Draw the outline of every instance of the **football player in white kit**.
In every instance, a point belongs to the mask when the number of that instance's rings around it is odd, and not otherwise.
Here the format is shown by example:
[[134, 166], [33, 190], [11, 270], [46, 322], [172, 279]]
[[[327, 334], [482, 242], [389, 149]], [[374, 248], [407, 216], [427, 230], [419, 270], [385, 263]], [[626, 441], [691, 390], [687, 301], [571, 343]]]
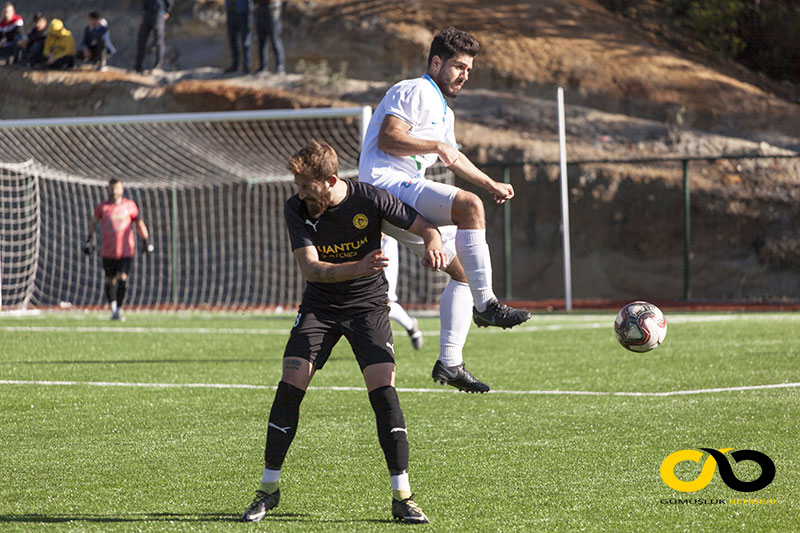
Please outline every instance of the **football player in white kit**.
[[[531, 318], [529, 312], [512, 308], [499, 302], [493, 292], [491, 261], [485, 234], [485, 217], [483, 203], [477, 195], [453, 186], [425, 179], [425, 170], [439, 159], [458, 176], [488, 191], [499, 204], [514, 197], [513, 186], [497, 182], [480, 170], [458, 149], [454, 132], [454, 115], [445, 98], [456, 98], [468, 78], [479, 49], [479, 42], [467, 32], [452, 27], [437, 34], [431, 45], [426, 73], [419, 78], [400, 81], [389, 89], [376, 109], [368, 126], [359, 164], [359, 179], [391, 192], [440, 228], [448, 258], [454, 258], [446, 270], [451, 278], [442, 295], [440, 303], [440, 354], [432, 373], [435, 381], [451, 385], [467, 392], [487, 392], [490, 387], [470, 374], [464, 366], [462, 351], [470, 325], [470, 316], [479, 327], [494, 326], [510, 328]], [[421, 241], [410, 233], [385, 224], [383, 231], [419, 254], [425, 251], [420, 248]]]
[[398, 261], [399, 257], [398, 244], [395, 239], [387, 235], [383, 235], [381, 242], [381, 248], [383, 251], [383, 255], [389, 258], [388, 264], [384, 270], [384, 274], [387, 280], [389, 286], [388, 293], [390, 313], [389, 311], [389, 318], [397, 322], [405, 329], [409, 336], [412, 346], [416, 350], [422, 349], [423, 341], [423, 334], [419, 327], [418, 320], [410, 316], [398, 301], [397, 290], [397, 286], [399, 274], [399, 265]]

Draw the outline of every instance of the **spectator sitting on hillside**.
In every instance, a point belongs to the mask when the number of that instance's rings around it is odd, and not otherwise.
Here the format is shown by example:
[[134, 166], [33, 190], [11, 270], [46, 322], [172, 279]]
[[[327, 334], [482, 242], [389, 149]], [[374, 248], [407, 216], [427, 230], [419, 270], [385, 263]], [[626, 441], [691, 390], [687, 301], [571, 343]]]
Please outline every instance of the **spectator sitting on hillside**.
[[41, 12], [37, 12], [33, 18], [33, 27], [29, 33], [17, 41], [18, 53], [18, 58], [21, 64], [28, 67], [34, 67], [44, 62], [43, 49], [45, 40], [47, 33], [47, 20]]
[[78, 50], [78, 59], [83, 61], [92, 62], [97, 70], [105, 70], [108, 57], [117, 51], [111, 41], [108, 23], [97, 11], [91, 11], [88, 17], [88, 25], [85, 29], [83, 39]]
[[65, 28], [63, 23], [59, 18], [55, 18], [50, 21], [43, 49], [43, 54], [46, 58], [46, 66], [50, 69], [66, 69], [74, 66], [75, 54], [75, 43], [71, 32]]
[[11, 2], [6, 2], [3, 7], [3, 16], [0, 20], [0, 59], [4, 59], [9, 63], [16, 55], [17, 49], [16, 42], [22, 35], [23, 21], [22, 17], [15, 12], [15, 8]]

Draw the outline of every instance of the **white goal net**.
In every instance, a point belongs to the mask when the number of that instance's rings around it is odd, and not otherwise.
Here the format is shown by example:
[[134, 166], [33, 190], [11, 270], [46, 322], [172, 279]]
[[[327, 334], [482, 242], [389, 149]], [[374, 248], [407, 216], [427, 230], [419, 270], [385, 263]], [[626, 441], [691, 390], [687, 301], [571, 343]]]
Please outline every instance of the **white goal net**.
[[36, 274], [39, 245], [40, 211], [38, 181], [32, 173], [32, 161], [19, 164], [0, 164], [0, 242], [0, 307], [26, 307], [31, 298]]
[[[0, 121], [0, 140], [5, 148], [0, 167], [0, 291], [2, 308], [47, 307], [91, 307], [104, 305], [103, 276], [99, 255], [84, 256], [81, 249], [95, 206], [107, 196], [106, 185], [111, 177], [123, 180], [126, 195], [138, 204], [141, 218], [149, 227], [156, 254], [138, 254], [134, 259], [126, 307], [233, 309], [291, 307], [299, 303], [305, 283], [292, 255], [283, 217], [283, 204], [295, 191], [287, 165], [290, 156], [311, 138], [327, 141], [338, 151], [342, 177], [356, 177], [361, 138], [369, 116], [369, 108], [314, 109], [15, 121]], [[398, 294], [402, 304], [436, 304], [447, 276], [424, 270], [414, 256], [401, 247]], [[438, 179], [452, 182], [451, 173], [438, 169]]]

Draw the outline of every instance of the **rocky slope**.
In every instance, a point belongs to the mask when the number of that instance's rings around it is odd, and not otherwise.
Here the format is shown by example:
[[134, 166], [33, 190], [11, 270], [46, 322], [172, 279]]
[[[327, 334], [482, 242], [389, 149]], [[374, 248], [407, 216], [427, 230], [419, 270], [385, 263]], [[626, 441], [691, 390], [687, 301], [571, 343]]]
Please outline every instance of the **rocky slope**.
[[[228, 62], [221, 0], [179, 2], [168, 26], [168, 73], [140, 76], [123, 70], [132, 63], [139, 2], [124, 1], [98, 5], [112, 25], [113, 37], [120, 50], [109, 72], [43, 73], [6, 69], [0, 77], [1, 118], [294, 107], [355, 103], [374, 105], [391, 82], [421, 73], [431, 37], [440, 28], [453, 24], [473, 31], [483, 47], [467, 89], [452, 103], [457, 115], [457, 134], [467, 154], [481, 164], [509, 163], [518, 198], [512, 201], [512, 294], [518, 298], [547, 298], [561, 295], [559, 205], [555, 166], [540, 163], [557, 160], [555, 87], [566, 87], [568, 154], [571, 160], [715, 156], [727, 154], [791, 154], [800, 147], [800, 116], [795, 87], [774, 84], [739, 67], [680, 52], [608, 12], [592, 0], [492, 1], [442, 1], [376, 2], [372, 0], [294, 0], [284, 12], [290, 76], [225, 76], [220, 71]], [[722, 159], [691, 163], [693, 296], [702, 299], [795, 300], [800, 298], [800, 213], [800, 166], [797, 159]], [[587, 164], [570, 166], [575, 297], [582, 298], [644, 298], [674, 300], [682, 296], [683, 197], [681, 163], [642, 162], [637, 164]], [[31, 0], [25, 10], [67, 14], [66, 23], [78, 34], [84, 25], [83, 2]], [[502, 210], [487, 204], [492, 242], [501, 242]], [[496, 284], [502, 287], [502, 252], [494, 245]], [[490, 171], [500, 178], [501, 169], [491, 165]]]

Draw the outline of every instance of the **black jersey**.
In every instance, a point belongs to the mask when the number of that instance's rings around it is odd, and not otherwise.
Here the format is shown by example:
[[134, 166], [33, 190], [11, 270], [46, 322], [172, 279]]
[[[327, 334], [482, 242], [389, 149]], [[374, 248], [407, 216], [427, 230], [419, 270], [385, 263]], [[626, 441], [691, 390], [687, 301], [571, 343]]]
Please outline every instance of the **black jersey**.
[[[296, 194], [288, 199], [285, 205], [285, 218], [290, 237], [292, 250], [314, 245], [321, 261], [332, 263], [358, 261], [381, 246], [381, 223], [384, 219], [401, 229], [408, 229], [418, 214], [414, 209], [404, 204], [392, 194], [369, 184], [345, 179], [347, 187], [346, 198], [337, 205], [326, 209], [319, 219], [311, 218], [303, 201]], [[308, 281], [304, 292], [302, 305], [324, 311], [334, 311], [365, 309], [387, 304], [388, 284], [382, 270], [374, 274], [347, 281], [326, 283]]]

